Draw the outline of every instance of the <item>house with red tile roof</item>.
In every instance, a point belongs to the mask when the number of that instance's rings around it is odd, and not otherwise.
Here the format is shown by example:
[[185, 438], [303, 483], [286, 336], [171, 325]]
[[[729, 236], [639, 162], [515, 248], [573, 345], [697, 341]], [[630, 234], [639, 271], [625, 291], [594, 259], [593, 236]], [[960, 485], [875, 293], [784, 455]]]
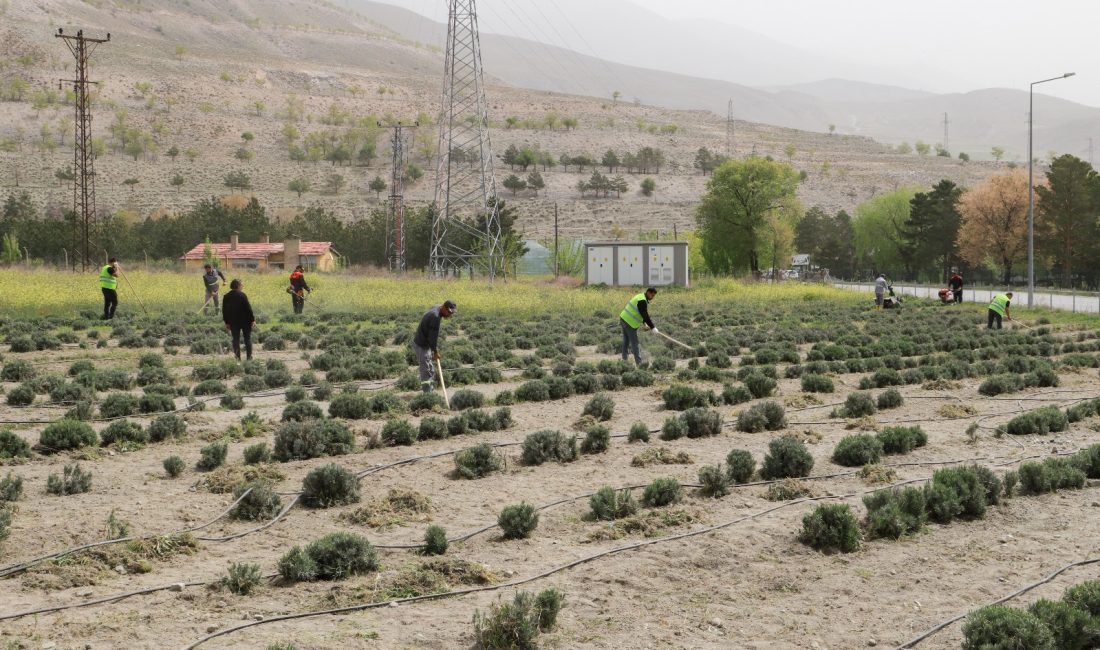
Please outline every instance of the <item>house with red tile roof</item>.
[[[293, 236], [282, 242], [271, 242], [265, 232], [258, 243], [240, 243], [239, 233], [233, 232], [228, 243], [210, 243], [211, 255], [219, 260], [219, 268], [225, 271], [234, 270], [267, 270], [276, 269], [291, 270], [300, 263], [307, 271], [333, 271], [338, 268], [340, 257], [330, 242], [309, 242]], [[187, 271], [201, 269], [206, 262], [207, 244], [200, 243], [180, 257]]]

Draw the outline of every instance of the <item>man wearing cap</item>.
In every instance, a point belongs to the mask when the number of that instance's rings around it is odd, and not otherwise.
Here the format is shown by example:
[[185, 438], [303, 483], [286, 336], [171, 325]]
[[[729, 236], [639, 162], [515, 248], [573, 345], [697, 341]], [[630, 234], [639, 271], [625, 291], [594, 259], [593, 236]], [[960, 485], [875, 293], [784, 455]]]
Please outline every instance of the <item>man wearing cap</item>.
[[1012, 321], [1010, 309], [1011, 299], [1014, 297], [1012, 292], [995, 295], [988, 307], [987, 316], [987, 329], [1002, 329], [1002, 318]]
[[415, 333], [412, 346], [417, 358], [421, 388], [423, 392], [431, 392], [434, 388], [434, 367], [433, 362], [439, 360], [438, 343], [439, 331], [442, 319], [451, 317], [456, 311], [456, 303], [451, 300], [446, 300], [443, 304], [432, 307], [423, 316]]
[[205, 298], [203, 308], [203, 313], [205, 314], [209, 305], [213, 304], [215, 314], [219, 313], [220, 289], [221, 283], [226, 281], [226, 277], [219, 269], [215, 269], [210, 263], [204, 265], [203, 281], [205, 290]]
[[641, 360], [637, 330], [644, 324], [647, 330], [658, 331], [650, 317], [648, 310], [648, 303], [653, 300], [657, 293], [656, 288], [650, 287], [643, 293], [639, 293], [632, 298], [620, 314], [620, 323], [623, 335], [622, 350], [622, 360], [626, 361], [628, 357], [628, 351], [632, 351], [636, 364], [641, 364]]

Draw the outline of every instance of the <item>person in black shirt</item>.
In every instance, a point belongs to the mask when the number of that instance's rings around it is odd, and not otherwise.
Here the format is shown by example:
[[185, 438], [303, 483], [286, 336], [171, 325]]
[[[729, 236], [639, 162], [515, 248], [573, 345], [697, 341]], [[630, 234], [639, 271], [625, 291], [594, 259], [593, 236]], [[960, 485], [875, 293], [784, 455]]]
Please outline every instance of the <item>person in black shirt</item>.
[[954, 303], [963, 303], [963, 279], [960, 273], [955, 272], [951, 277], [948, 284], [953, 294]]
[[421, 388], [423, 392], [431, 392], [434, 388], [434, 367], [433, 362], [440, 359], [438, 348], [438, 341], [439, 331], [442, 319], [451, 317], [456, 311], [456, 305], [452, 300], [447, 300], [441, 305], [434, 306], [424, 314], [414, 335], [412, 346], [418, 361]]
[[243, 282], [235, 278], [230, 284], [230, 291], [224, 297], [222, 301], [222, 312], [226, 330], [231, 332], [233, 349], [238, 362], [241, 358], [240, 342], [243, 334], [245, 350], [247, 359], [252, 359], [252, 350], [251, 333], [255, 323], [255, 318], [249, 300], [243, 292]]

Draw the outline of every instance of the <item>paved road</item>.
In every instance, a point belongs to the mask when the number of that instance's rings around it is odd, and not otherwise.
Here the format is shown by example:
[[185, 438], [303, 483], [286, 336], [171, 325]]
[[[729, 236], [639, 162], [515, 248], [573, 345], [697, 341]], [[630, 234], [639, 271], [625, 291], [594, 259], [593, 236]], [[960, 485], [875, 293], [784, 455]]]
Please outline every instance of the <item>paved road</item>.
[[[1080, 292], [1075, 294], [1062, 292], [1054, 293], [1036, 291], [1035, 295], [1035, 306], [1079, 313], [1100, 314], [1100, 294]], [[925, 298], [938, 299], [939, 287], [894, 284], [895, 293]], [[992, 299], [995, 291], [987, 289], [969, 289], [964, 287], [964, 302], [975, 302], [987, 305]], [[874, 283], [846, 283], [834, 282], [835, 287], [862, 291], [873, 294], [874, 290]], [[1025, 309], [1027, 302], [1027, 289], [1014, 289], [1013, 308]]]

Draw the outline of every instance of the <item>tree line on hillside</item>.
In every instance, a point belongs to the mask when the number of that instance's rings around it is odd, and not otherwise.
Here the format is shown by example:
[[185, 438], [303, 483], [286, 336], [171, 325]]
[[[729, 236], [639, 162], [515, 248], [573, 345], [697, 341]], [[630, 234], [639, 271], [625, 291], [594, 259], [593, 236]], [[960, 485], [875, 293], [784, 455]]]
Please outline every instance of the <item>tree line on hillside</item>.
[[[206, 241], [227, 242], [235, 231], [241, 242], [258, 242], [265, 233], [272, 242], [280, 242], [292, 234], [306, 241], [330, 241], [348, 265], [387, 267], [387, 212], [379, 208], [346, 223], [320, 207], [308, 207], [288, 222], [273, 221], [257, 199], [233, 196], [201, 200], [184, 213], [134, 221], [121, 214], [101, 214], [93, 247], [98, 257], [105, 254], [124, 260], [175, 260], [196, 245]], [[58, 265], [74, 261], [75, 220], [72, 213], [53, 209], [42, 212], [27, 194], [9, 194], [0, 213], [0, 238], [4, 263], [18, 263], [24, 250], [34, 259]], [[408, 206], [404, 213], [408, 268], [425, 269], [429, 261], [434, 213], [431, 206], [419, 207]], [[509, 264], [527, 251], [514, 227], [516, 211], [498, 199], [499, 213], [505, 257]], [[460, 230], [452, 228], [455, 245], [472, 250], [477, 242]], [[473, 227], [483, 230], [485, 215], [477, 215], [467, 220]]]
[[[897, 280], [944, 282], [953, 269], [1006, 284], [1026, 282], [1028, 189], [1027, 174], [1023, 169], [1009, 169], [967, 189], [945, 179], [930, 188], [908, 187], [874, 197], [856, 207], [854, 217], [843, 211], [830, 215], [818, 206], [804, 211], [795, 196], [799, 175], [790, 165], [763, 157], [724, 162], [715, 169], [697, 211], [697, 221], [707, 267], [716, 274], [761, 273], [766, 268], [786, 268], [793, 253], [809, 253], [814, 265], [827, 269], [837, 278], [868, 278], [882, 271]], [[1035, 187], [1036, 274], [1064, 287], [1100, 288], [1100, 266], [1095, 263], [1100, 250], [1100, 177], [1089, 163], [1071, 155], [1054, 156], [1042, 183]]]
[[510, 170], [526, 172], [532, 166], [541, 166], [544, 172], [560, 164], [567, 173], [570, 167], [576, 167], [575, 172], [584, 173], [588, 168], [607, 167], [608, 174], [614, 174], [616, 170], [623, 169], [628, 173], [659, 174], [660, 168], [666, 164], [666, 156], [661, 150], [653, 147], [643, 147], [635, 152], [619, 153], [609, 148], [599, 159], [587, 154], [570, 155], [562, 153], [556, 160], [552, 154], [537, 147], [526, 147], [520, 148], [513, 144], [506, 149], [501, 156], [502, 163], [509, 165]]

